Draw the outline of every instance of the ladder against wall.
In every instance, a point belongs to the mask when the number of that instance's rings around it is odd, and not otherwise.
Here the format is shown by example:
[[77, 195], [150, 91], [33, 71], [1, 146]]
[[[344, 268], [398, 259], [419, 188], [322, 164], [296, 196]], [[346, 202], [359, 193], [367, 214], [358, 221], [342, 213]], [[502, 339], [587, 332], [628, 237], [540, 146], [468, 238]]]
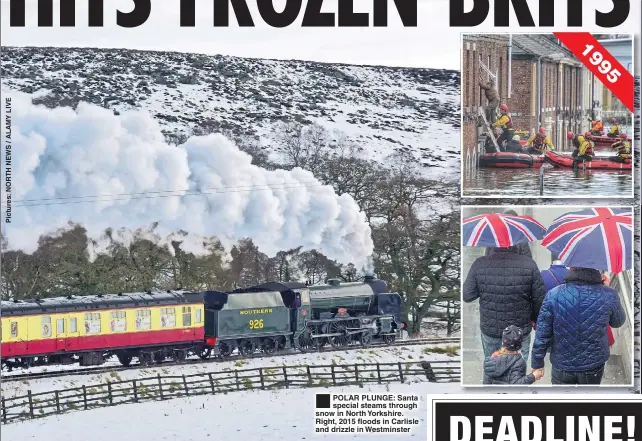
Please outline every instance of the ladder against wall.
[[484, 127], [480, 131], [478, 135], [478, 145], [483, 149], [486, 140], [486, 136], [490, 137], [497, 151], [501, 151], [494, 133], [493, 132], [487, 119], [483, 108], [481, 106], [478, 110], [479, 117], [480, 115], [484, 122]]

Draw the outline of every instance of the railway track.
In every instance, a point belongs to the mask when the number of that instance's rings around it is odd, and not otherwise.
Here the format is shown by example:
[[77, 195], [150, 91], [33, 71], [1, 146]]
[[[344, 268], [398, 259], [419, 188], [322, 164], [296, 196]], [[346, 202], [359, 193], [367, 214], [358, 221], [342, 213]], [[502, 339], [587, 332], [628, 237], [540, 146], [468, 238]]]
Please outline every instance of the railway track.
[[[182, 362], [169, 361], [143, 366], [139, 364], [133, 364], [129, 366], [104, 366], [93, 368], [87, 368], [40, 372], [17, 374], [2, 374], [2, 381], [5, 383], [10, 382], [78, 375], [88, 375], [160, 367], [226, 362], [243, 359], [252, 359], [269, 358], [279, 356], [300, 355], [305, 353], [290, 349], [270, 354], [263, 354], [257, 353], [247, 357], [237, 355], [233, 355], [226, 357], [212, 357], [204, 360], [200, 359], [189, 359]], [[325, 347], [312, 351], [313, 350], [306, 351], [305, 354], [316, 353], [343, 352], [384, 347], [396, 347], [439, 344], [452, 344], [461, 342], [460, 338], [425, 338], [421, 339], [417, 339], [397, 341], [389, 344], [381, 343], [375, 343], [365, 346], [357, 345], [339, 348]]]

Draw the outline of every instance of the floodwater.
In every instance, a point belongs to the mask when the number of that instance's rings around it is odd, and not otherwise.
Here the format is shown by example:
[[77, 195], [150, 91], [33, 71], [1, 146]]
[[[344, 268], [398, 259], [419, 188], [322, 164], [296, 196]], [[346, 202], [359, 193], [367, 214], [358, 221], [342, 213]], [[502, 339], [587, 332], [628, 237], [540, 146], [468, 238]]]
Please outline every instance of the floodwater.
[[574, 171], [570, 169], [558, 169], [546, 164], [542, 167], [544, 171], [544, 191], [540, 196], [540, 169], [507, 169], [475, 168], [464, 170], [463, 181], [463, 196], [531, 197], [596, 197], [600, 196], [617, 197], [632, 197], [633, 180], [631, 171], [584, 170]]

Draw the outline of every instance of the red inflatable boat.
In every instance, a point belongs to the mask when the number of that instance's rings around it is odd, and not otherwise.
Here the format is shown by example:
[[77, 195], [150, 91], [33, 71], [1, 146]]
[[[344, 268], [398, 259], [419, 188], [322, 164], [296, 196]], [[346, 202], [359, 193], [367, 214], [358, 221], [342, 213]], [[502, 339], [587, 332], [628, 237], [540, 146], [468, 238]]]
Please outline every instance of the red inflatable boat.
[[[603, 145], [607, 145], [609, 146], [618, 141], [620, 141], [620, 137], [610, 137], [605, 135], [601, 136], [599, 136], [591, 135], [588, 139], [596, 144]], [[627, 136], [627, 141], [631, 142], [631, 138]]]
[[481, 155], [479, 159], [479, 167], [486, 168], [540, 168], [545, 162], [543, 156], [533, 156], [528, 154], [504, 152], [498, 153], [489, 153]]
[[[632, 170], [632, 163], [630, 159], [625, 163], [621, 163], [607, 158], [594, 157], [591, 161], [587, 161], [579, 164], [579, 169], [604, 170]], [[573, 158], [569, 155], [563, 155], [553, 152], [545, 152], [545, 160], [555, 167], [562, 168], [573, 168]]]

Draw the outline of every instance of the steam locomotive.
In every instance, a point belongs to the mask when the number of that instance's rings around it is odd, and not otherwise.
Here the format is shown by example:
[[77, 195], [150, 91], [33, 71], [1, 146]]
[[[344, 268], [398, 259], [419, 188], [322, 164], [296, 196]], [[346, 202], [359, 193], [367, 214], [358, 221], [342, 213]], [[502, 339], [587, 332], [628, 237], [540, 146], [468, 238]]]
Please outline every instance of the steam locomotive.
[[390, 344], [395, 340], [396, 331], [406, 327], [401, 319], [402, 303], [398, 293], [390, 293], [384, 281], [367, 276], [363, 282], [343, 283], [337, 280], [329, 280], [326, 285], [312, 286], [291, 282], [273, 282], [227, 292], [217, 291], [194, 292], [176, 291], [86, 296], [72, 296], [8, 302], [3, 301], [0, 306], [2, 336], [0, 354], [3, 367], [27, 367], [38, 365], [78, 363], [82, 366], [100, 365], [113, 355], [126, 367], [135, 357], [143, 366], [169, 359], [180, 361], [191, 355], [197, 355], [203, 359], [213, 356], [229, 357], [235, 350], [245, 358], [259, 351], [268, 354], [290, 348], [305, 352], [329, 345], [336, 348], [357, 344], [367, 345], [377, 341]]

